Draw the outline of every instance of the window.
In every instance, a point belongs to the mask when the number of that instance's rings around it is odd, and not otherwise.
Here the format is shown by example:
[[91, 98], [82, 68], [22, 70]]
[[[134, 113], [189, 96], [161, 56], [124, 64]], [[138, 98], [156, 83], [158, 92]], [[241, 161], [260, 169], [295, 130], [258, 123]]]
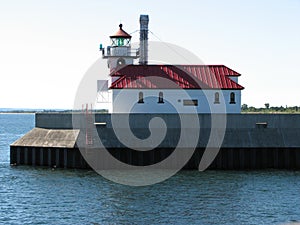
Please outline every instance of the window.
[[186, 106], [198, 106], [198, 100], [183, 100], [183, 105]]
[[164, 103], [163, 96], [163, 92], [159, 92], [158, 103]]
[[126, 64], [125, 59], [123, 58], [119, 58], [117, 61], [117, 66], [121, 66]]
[[139, 92], [139, 97], [138, 95], [139, 99], [138, 97], [138, 103], [144, 103], [143, 96], [143, 92]]
[[216, 91], [215, 96], [214, 104], [220, 104], [219, 96], [219, 92], [217, 92]]
[[235, 94], [236, 93], [232, 92], [230, 94], [230, 104], [235, 104], [236, 103], [235, 100]]
[[118, 46], [123, 46], [124, 44], [124, 38], [117, 38], [117, 42]]

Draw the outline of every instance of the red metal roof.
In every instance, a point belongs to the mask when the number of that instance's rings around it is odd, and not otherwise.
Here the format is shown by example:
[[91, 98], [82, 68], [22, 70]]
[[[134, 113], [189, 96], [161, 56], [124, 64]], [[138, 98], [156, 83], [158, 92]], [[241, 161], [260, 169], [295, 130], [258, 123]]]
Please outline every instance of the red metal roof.
[[116, 38], [120, 37], [127, 38], [131, 38], [131, 35], [130, 35], [122, 29], [122, 24], [120, 24], [119, 26], [119, 30], [113, 35], [109, 37], [112, 38]]
[[232, 80], [227, 76], [240, 76], [240, 74], [222, 65], [151, 65], [128, 65], [112, 73], [111, 76], [120, 76], [120, 78], [113, 82], [110, 88], [113, 89], [121, 89], [125, 88], [134, 89], [172, 89], [176, 88], [191, 89], [245, 89], [241, 86]]
[[223, 75], [228, 76], [241, 76], [241, 74], [231, 69], [224, 65], [180, 65], [178, 66], [183, 66], [183, 68], [188, 70], [192, 68], [203, 69], [205, 68], [205, 70], [209, 69], [211, 73]]

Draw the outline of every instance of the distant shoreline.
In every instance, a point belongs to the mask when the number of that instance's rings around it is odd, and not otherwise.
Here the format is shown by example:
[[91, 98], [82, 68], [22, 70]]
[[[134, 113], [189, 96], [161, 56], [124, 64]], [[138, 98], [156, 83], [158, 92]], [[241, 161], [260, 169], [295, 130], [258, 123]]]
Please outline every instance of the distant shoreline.
[[[300, 107], [296, 106], [294, 107], [285, 107], [287, 108], [281, 107], [261, 108], [250, 107], [244, 108], [242, 106], [241, 114], [300, 114]], [[82, 110], [64, 109], [18, 109], [10, 108], [12, 109], [6, 108], [0, 108], [0, 114], [25, 114], [46, 113], [67, 113], [82, 112]], [[93, 113], [108, 113], [108, 111], [104, 109], [99, 109], [95, 110], [92, 110]]]
[[[70, 109], [62, 110], [46, 110], [48, 109], [42, 110], [41, 109], [35, 110], [29, 110], [23, 109], [25, 110], [19, 109], [21, 110], [15, 109], [10, 109], [12, 110], [6, 109], [0, 109], [0, 114], [28, 114], [45, 113], [67, 113], [82, 112], [82, 110], [75, 110], [75, 111]], [[92, 110], [92, 112], [99, 113], [107, 113], [107, 110], [101, 109], [99, 110]]]
[[8, 112], [4, 111], [6, 112], [0, 112], [0, 114], [34, 114], [37, 112]]
[[[45, 113], [77, 113], [70, 110], [71, 111], [17, 111], [19, 112], [13, 111], [0, 111], [0, 115], [3, 114], [28, 114]], [[294, 115], [300, 114], [300, 112], [241, 112], [241, 114], [245, 115], [249, 115], [254, 114], [252, 115], [259, 114], [271, 114], [276, 115], [280, 114], [291, 115], [295, 114]], [[92, 113], [108, 113], [106, 112], [102, 112], [98, 111]]]
[[52, 113], [65, 112], [72, 112], [72, 110], [50, 110], [44, 109], [46, 110], [40, 109], [27, 109], [29, 110], [23, 109], [1, 109], [0, 107], [0, 114], [17, 114], [15, 113], [23, 114], [27, 114], [44, 113], [49, 113], [54, 112]]

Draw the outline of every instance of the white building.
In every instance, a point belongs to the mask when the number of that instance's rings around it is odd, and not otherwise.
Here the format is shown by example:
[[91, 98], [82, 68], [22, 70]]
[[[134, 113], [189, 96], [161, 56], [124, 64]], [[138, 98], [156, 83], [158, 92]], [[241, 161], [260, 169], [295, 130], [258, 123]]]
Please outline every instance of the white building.
[[[118, 32], [114, 35], [110, 36], [112, 45], [107, 48], [107, 52], [101, 47], [103, 58], [108, 60], [108, 65], [111, 72], [110, 76], [111, 78], [108, 82], [109, 89], [100, 91], [110, 93], [111, 106], [109, 107], [111, 113], [225, 113], [240, 113], [241, 109], [241, 90], [244, 89], [238, 82], [239, 73], [223, 65], [147, 65], [148, 35], [148, 16], [142, 15], [140, 19], [141, 27], [140, 50], [132, 50], [130, 44], [131, 36], [123, 30], [121, 24]], [[133, 59], [140, 57], [139, 65], [133, 65]]]

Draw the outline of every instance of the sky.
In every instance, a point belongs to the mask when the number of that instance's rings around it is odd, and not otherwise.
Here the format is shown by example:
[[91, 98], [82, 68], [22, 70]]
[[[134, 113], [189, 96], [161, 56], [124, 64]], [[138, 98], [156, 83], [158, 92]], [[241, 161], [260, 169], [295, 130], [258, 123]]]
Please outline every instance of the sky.
[[[54, 108], [72, 109], [76, 92], [82, 78], [91, 65], [101, 57], [98, 47], [101, 42], [106, 47], [109, 43], [109, 36], [117, 31], [119, 23], [123, 22], [123, 29], [130, 33], [139, 29], [139, 14], [148, 14], [150, 19], [149, 28], [155, 35], [149, 34], [149, 41], [156, 41], [160, 40], [180, 46], [194, 53], [206, 64], [223, 64], [243, 75], [239, 79], [239, 83], [246, 88], [242, 92], [242, 103], [250, 106], [261, 107], [268, 103], [272, 106], [300, 106], [300, 74], [299, 70], [300, 50], [300, 0], [244, 0], [211, 0], [207, 1], [197, 0], [174, 1], [168, 0], [161, 1], [155, 0], [110, 1], [100, 0], [0, 0], [0, 108]], [[134, 41], [138, 41], [138, 36], [133, 36]]]

